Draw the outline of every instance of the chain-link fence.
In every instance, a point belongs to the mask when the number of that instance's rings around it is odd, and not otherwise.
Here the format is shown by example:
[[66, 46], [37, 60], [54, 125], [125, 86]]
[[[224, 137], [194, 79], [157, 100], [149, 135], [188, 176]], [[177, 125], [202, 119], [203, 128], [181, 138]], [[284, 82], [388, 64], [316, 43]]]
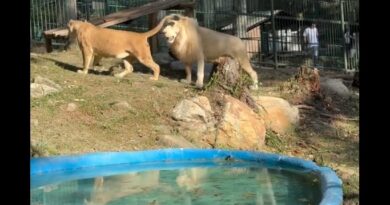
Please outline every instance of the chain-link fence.
[[[314, 60], [317, 67], [344, 69], [348, 71], [358, 70], [359, 66], [359, 0], [197, 0], [195, 14], [200, 25], [219, 31], [238, 36], [246, 43], [248, 53], [252, 62], [267, 66], [281, 67], [286, 66], [299, 66], [305, 64], [313, 65], [313, 49], [305, 42], [304, 31], [315, 22], [318, 35], [318, 47], [315, 47], [318, 55]], [[92, 20], [123, 9], [140, 6], [154, 0], [31, 0], [31, 17], [30, 24], [32, 41], [43, 41], [42, 32], [49, 29], [65, 26], [68, 20], [72, 18]], [[135, 31], [146, 31], [148, 27], [148, 17], [144, 16], [131, 21], [110, 28]], [[164, 50], [166, 46], [164, 40], [159, 36], [159, 50]], [[160, 11], [159, 18], [169, 13], [180, 11]]]

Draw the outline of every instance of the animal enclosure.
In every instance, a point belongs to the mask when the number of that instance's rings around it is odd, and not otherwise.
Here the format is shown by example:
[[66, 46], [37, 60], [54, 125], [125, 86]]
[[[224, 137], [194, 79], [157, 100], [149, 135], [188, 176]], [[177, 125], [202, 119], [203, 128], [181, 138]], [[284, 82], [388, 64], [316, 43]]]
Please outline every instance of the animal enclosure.
[[[251, 58], [252, 63], [267, 66], [299, 66], [305, 64], [310, 64], [310, 54], [303, 41], [303, 31], [313, 23], [316, 23], [319, 34], [319, 66], [326, 68], [344, 69], [348, 71], [355, 71], [359, 69], [359, 0], [226, 0], [196, 0], [195, 5], [195, 16], [201, 26], [238, 36], [246, 42], [248, 54]], [[92, 21], [106, 15], [130, 8], [138, 7], [156, 0], [31, 0], [30, 15], [30, 38], [32, 43], [44, 42], [43, 32], [47, 30], [64, 27], [70, 19], [83, 19]], [[115, 25], [109, 28], [142, 32], [148, 30], [148, 16], [144, 15], [136, 19]], [[164, 38], [158, 35], [158, 52], [165, 52], [167, 48]], [[182, 12], [178, 10], [171, 10], [158, 11], [158, 20], [168, 14]], [[57, 40], [52, 43], [59, 47], [65, 44], [65, 40]]]

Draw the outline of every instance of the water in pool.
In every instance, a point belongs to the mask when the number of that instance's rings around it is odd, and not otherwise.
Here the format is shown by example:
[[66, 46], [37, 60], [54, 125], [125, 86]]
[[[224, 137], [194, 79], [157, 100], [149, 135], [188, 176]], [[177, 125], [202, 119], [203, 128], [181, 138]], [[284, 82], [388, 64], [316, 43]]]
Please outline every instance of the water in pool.
[[87, 178], [36, 187], [31, 189], [31, 205], [76, 205], [80, 204], [91, 205], [211, 205], [217, 204], [230, 205], [284, 205], [319, 204], [321, 195], [318, 176], [308, 173], [303, 174], [296, 171], [282, 169], [266, 168], [257, 166], [237, 167], [220, 167], [195, 167], [182, 169], [164, 170], [156, 170], [137, 172], [130, 172], [101, 177]]

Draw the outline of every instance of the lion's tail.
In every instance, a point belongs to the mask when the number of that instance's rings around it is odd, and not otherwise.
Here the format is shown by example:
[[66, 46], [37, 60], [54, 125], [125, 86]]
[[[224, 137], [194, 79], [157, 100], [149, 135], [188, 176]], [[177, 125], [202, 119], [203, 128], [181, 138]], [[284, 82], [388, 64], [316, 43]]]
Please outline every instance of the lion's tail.
[[163, 26], [165, 21], [169, 16], [165, 16], [156, 27], [144, 33], [144, 36], [145, 34], [148, 38], [154, 35], [159, 32], [162, 27]]

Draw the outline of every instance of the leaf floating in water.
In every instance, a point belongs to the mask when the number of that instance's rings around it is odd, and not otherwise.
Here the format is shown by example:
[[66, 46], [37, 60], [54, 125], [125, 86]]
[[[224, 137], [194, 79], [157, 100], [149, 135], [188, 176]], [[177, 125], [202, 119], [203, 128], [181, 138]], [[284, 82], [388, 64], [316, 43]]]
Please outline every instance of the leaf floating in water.
[[230, 155], [224, 158], [226, 159], [224, 160], [228, 161], [232, 161], [233, 159]]

